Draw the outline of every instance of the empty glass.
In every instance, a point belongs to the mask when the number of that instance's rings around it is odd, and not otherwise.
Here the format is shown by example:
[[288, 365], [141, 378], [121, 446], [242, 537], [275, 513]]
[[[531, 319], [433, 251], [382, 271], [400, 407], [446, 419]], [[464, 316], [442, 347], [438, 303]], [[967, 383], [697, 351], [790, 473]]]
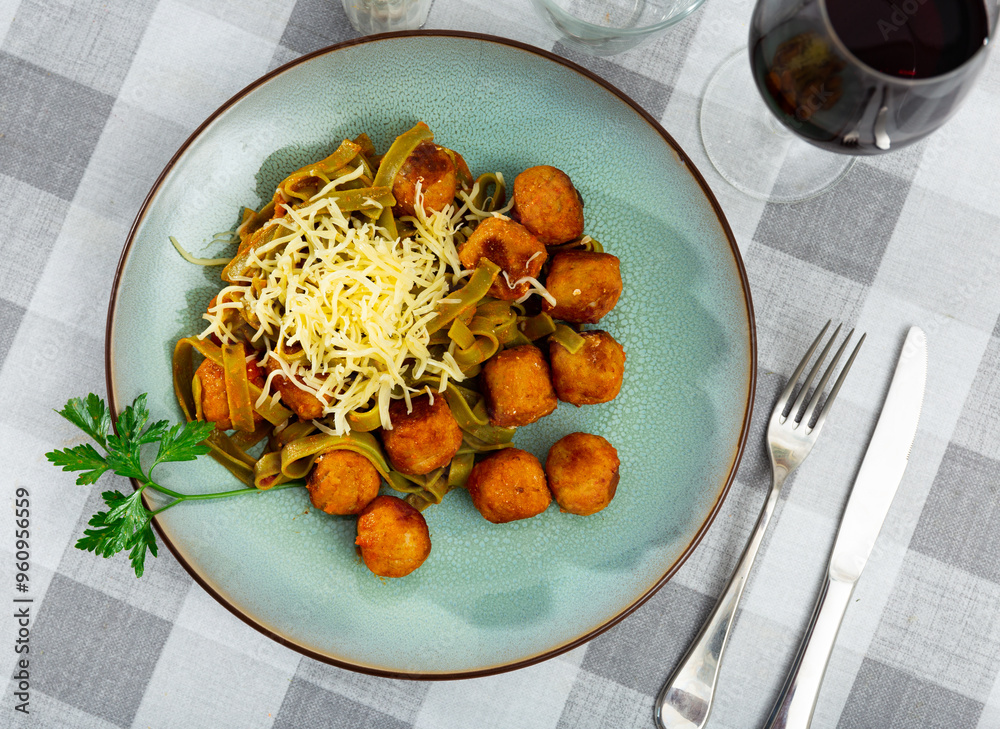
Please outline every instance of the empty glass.
[[705, 0], [531, 0], [535, 10], [560, 36], [560, 40], [568, 46], [594, 55], [607, 56], [630, 49], [653, 38], [662, 31], [686, 17], [699, 7]]

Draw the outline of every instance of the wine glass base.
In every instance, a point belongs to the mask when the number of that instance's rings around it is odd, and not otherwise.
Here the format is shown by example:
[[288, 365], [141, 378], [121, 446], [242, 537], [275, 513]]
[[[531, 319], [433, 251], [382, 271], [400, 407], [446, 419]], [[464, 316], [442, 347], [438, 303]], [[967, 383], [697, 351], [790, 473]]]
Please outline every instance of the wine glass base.
[[746, 194], [761, 200], [784, 203], [797, 202], [817, 196], [833, 186], [847, 174], [855, 162], [856, 158], [822, 150], [799, 139], [777, 121], [760, 97], [751, 73], [747, 52], [744, 48], [727, 59], [711, 78], [702, 99], [700, 115], [700, 127], [703, 144], [711, 163], [725, 180]]

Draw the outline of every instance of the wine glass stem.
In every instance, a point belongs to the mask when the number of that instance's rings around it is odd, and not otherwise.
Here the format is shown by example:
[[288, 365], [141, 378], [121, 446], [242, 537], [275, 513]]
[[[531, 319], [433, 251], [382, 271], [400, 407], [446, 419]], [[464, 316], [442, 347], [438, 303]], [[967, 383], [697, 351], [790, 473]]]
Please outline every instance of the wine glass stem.
[[764, 111], [764, 124], [777, 136], [781, 138], [791, 139], [793, 136], [792, 132], [785, 127], [765, 106]]

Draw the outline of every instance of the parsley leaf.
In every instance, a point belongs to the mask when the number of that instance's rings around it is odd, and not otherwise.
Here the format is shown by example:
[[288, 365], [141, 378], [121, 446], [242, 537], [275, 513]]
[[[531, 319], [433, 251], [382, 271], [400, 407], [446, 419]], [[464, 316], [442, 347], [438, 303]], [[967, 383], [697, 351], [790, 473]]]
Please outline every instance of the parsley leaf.
[[136, 532], [134, 539], [131, 542], [131, 546], [129, 557], [137, 578], [142, 576], [144, 569], [144, 562], [147, 549], [154, 558], [157, 556], [157, 547], [155, 535], [150, 518], [146, 523], [144, 527], [141, 531]]
[[121, 439], [131, 441], [141, 434], [142, 429], [149, 417], [149, 413], [146, 404], [147, 394], [142, 394], [137, 397], [131, 406], [127, 406], [118, 417], [116, 424], [116, 428], [118, 435]]
[[110, 467], [119, 475], [130, 478], [143, 479], [145, 475], [140, 465], [140, 448], [141, 444], [119, 436], [109, 435], [107, 439], [107, 461]]
[[202, 443], [214, 429], [214, 423], [197, 421], [192, 421], [183, 425], [177, 424], [162, 434], [160, 441], [160, 447], [153, 465], [164, 462], [190, 461], [209, 452], [210, 448]]
[[126, 549], [130, 550], [130, 558], [137, 577], [143, 575], [145, 555], [147, 548], [156, 556], [155, 537], [151, 525], [152, 513], [147, 510], [142, 501], [142, 487], [127, 497], [119, 491], [103, 492], [102, 497], [110, 510], [97, 513], [90, 519], [89, 524], [92, 528], [84, 531], [84, 536], [76, 544], [77, 548], [93, 552], [106, 558]]
[[144, 444], [153, 443], [161, 440], [169, 425], [168, 421], [164, 420], [155, 422], [139, 435], [137, 439], [137, 443]]
[[103, 473], [110, 468], [104, 457], [103, 458], [91, 444], [82, 444], [75, 447], [51, 452], [46, 454], [47, 459], [57, 466], [61, 466], [63, 471], [84, 471], [77, 479], [76, 483], [82, 485], [94, 484]]
[[84, 401], [79, 398], [70, 399], [63, 410], [57, 411], [60, 415], [74, 424], [90, 436], [103, 447], [108, 433], [111, 428], [111, 418], [103, 400], [91, 392]]

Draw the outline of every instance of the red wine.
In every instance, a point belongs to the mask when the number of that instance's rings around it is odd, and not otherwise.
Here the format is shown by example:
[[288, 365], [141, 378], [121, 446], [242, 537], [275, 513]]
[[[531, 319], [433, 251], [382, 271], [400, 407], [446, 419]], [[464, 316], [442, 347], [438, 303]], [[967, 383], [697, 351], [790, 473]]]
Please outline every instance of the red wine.
[[751, 66], [758, 89], [773, 113], [791, 130], [816, 145], [848, 154], [877, 154], [917, 141], [939, 127], [955, 110], [985, 62], [990, 25], [984, 0], [757, 0], [750, 31]]
[[844, 46], [863, 63], [878, 71], [903, 78], [929, 78], [945, 74], [959, 67], [983, 46], [988, 34], [988, 20], [984, 3], [980, 0], [833, 0], [827, 0], [826, 9], [832, 27]]

